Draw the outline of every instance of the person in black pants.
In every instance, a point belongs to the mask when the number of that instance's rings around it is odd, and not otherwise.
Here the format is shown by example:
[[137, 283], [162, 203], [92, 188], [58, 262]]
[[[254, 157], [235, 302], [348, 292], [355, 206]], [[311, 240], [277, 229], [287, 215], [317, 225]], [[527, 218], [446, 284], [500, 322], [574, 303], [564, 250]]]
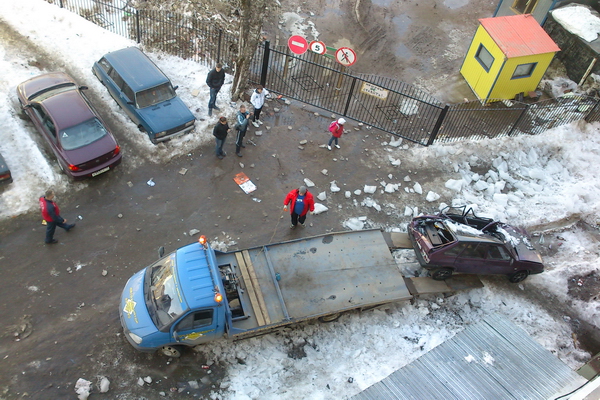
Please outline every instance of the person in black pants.
[[60, 216], [60, 210], [57, 204], [53, 201], [55, 196], [54, 191], [50, 189], [46, 191], [45, 196], [39, 197], [39, 202], [43, 218], [47, 225], [45, 241], [46, 244], [54, 244], [59, 242], [53, 238], [55, 232], [56, 226], [63, 228], [68, 232], [76, 225], [74, 224], [66, 224], [67, 220]]

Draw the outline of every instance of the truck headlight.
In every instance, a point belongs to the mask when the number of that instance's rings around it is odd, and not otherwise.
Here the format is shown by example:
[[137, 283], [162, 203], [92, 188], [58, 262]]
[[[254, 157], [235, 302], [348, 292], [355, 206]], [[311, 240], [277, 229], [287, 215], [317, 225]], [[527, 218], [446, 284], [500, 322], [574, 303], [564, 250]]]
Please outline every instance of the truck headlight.
[[137, 344], [140, 344], [142, 342], [142, 338], [137, 335], [133, 333], [129, 332], [128, 334], [133, 341]]

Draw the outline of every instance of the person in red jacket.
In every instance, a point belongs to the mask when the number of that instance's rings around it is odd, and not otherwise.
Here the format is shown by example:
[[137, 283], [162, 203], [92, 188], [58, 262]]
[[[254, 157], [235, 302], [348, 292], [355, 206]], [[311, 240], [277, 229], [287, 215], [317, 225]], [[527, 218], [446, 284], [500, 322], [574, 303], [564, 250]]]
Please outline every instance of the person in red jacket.
[[43, 218], [47, 225], [45, 241], [46, 244], [54, 244], [59, 242], [53, 238], [55, 232], [56, 226], [58, 226], [66, 230], [67, 232], [75, 226], [75, 224], [66, 224], [67, 220], [60, 216], [60, 210], [57, 204], [53, 200], [55, 196], [53, 190], [47, 190], [44, 196], [40, 197], [39, 202]]
[[335, 140], [335, 147], [339, 149], [340, 147], [338, 143], [338, 139], [342, 136], [343, 132], [344, 125], [346, 121], [344, 118], [340, 118], [336, 121], [334, 121], [330, 124], [329, 129], [332, 135], [328, 143], [327, 148], [330, 152], [332, 150], [331, 145]]
[[302, 227], [305, 227], [304, 223], [308, 212], [314, 212], [314, 202], [313, 195], [309, 192], [305, 186], [301, 186], [300, 188], [290, 191], [287, 195], [284, 201], [284, 210], [287, 210], [289, 204], [290, 207], [291, 219], [291, 229], [295, 228], [299, 222]]

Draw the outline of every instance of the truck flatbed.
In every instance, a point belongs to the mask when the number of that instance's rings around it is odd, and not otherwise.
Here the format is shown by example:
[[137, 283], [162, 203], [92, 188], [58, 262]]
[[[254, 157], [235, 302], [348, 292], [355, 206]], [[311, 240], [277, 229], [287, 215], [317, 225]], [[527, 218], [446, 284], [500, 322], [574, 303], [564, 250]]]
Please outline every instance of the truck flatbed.
[[409, 290], [398, 266], [389, 250], [389, 245], [381, 230], [370, 230], [342, 232], [317, 236], [226, 253], [217, 253], [218, 266], [230, 264], [240, 280], [241, 294], [240, 298], [245, 316], [233, 320], [233, 327], [242, 330], [250, 330], [323, 316], [346, 310], [368, 307], [391, 302], [412, 299], [412, 295]]

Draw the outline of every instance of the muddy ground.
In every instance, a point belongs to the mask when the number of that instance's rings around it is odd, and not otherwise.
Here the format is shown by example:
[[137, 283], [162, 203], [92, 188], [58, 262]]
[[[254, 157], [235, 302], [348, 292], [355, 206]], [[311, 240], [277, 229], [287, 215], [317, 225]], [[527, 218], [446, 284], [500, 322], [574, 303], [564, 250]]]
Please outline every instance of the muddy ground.
[[[295, 103], [269, 102], [263, 136], [256, 136], [252, 127], [248, 136], [255, 145], [248, 144], [241, 159], [235, 156], [231, 139], [226, 144], [227, 157], [221, 161], [214, 157], [212, 143], [161, 165], [146, 161], [135, 169], [126, 157], [119, 168], [92, 181], [85, 190], [57, 194], [63, 216], [78, 223], [72, 232], [57, 231], [58, 245], [47, 246], [43, 244], [44, 230], [37, 212], [0, 221], [0, 260], [4, 288], [0, 293], [3, 321], [0, 336], [0, 399], [73, 399], [76, 379], [105, 375], [111, 379], [111, 391], [106, 395], [94, 394], [95, 399], [135, 399], [183, 398], [189, 394], [203, 399], [227, 371], [217, 364], [203, 370], [204, 359], [192, 352], [178, 360], [136, 352], [123, 337], [118, 317], [118, 298], [125, 283], [132, 274], [156, 259], [159, 245], [169, 251], [196, 239], [188, 234], [194, 228], [211, 239], [240, 248], [344, 229], [341, 222], [358, 213], [368, 218], [368, 226], [404, 226], [408, 221], [403, 204], [419, 205], [421, 211], [435, 211], [421, 196], [401, 191], [390, 196], [388, 201], [399, 206], [381, 211], [359, 206], [342, 193], [378, 183], [392, 175], [397, 179], [409, 175], [413, 180], [443, 187], [447, 172], [434, 165], [405, 162], [399, 167], [391, 166], [382, 143], [389, 140], [389, 135], [349, 122], [349, 133], [341, 139], [342, 149], [329, 152], [322, 147], [329, 137], [325, 130], [333, 116]], [[478, 17], [490, 15], [494, 8], [491, 1], [455, 1], [349, 2], [303, 2], [301, 9], [314, 12], [313, 19], [326, 44], [348, 41], [361, 55], [356, 71], [391, 76], [462, 99], [464, 86], [454, 92], [449, 84], [472, 35]], [[334, 179], [343, 191], [323, 202], [330, 210], [308, 218], [308, 228], [289, 230], [289, 216], [280, 209], [286, 192], [301, 185], [305, 177], [315, 182], [314, 194], [327, 190]], [[1, 39], [16, 51], [44, 53], [4, 26]], [[243, 170], [259, 188], [248, 196], [233, 182], [233, 176]], [[110, 126], [128, 154], [137, 150], [126, 138], [133, 133], [122, 126]], [[548, 298], [540, 297], [540, 305], [554, 309], [558, 318], [571, 313], [567, 305], [553, 304]], [[50, 54], [37, 57], [41, 68], [55, 67], [56, 60]], [[134, 383], [142, 376], [155, 377], [151, 387], [139, 387]], [[599, 341], [591, 340], [585, 344], [588, 351], [600, 352]], [[197, 390], [189, 388], [190, 379], [203, 382]], [[570, 288], [575, 296], [581, 296], [576, 279]], [[585, 276], [580, 279], [598, 284], [598, 276]], [[109, 108], [101, 108], [105, 121], [111, 121]], [[272, 28], [266, 34], [287, 36]], [[298, 7], [283, 3], [292, 11]], [[146, 184], [151, 177], [156, 186]]]

